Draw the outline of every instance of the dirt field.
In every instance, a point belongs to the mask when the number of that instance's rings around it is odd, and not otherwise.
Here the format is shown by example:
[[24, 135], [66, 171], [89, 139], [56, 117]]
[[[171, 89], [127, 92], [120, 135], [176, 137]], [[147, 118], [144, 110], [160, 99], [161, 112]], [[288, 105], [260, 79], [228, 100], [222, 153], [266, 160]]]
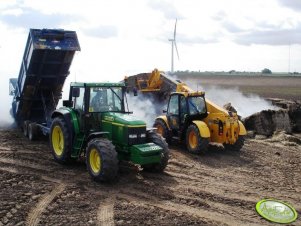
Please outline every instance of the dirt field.
[[265, 98], [269, 98], [271, 97], [276, 98], [296, 100], [301, 100], [301, 76], [251, 76], [229, 75], [217, 75], [187, 76], [183, 75], [178, 77], [192, 85], [197, 83], [204, 87], [213, 86], [220, 86], [226, 88], [236, 87], [245, 94], [249, 94], [253, 93]]
[[[209, 153], [204, 156], [197, 156], [186, 153], [184, 148], [171, 147], [171, 158], [165, 173], [161, 174], [145, 173], [133, 165], [125, 163], [120, 163], [119, 177], [117, 181], [111, 184], [102, 184], [93, 182], [90, 178], [84, 164], [80, 162], [67, 166], [63, 166], [55, 162], [51, 155], [47, 140], [34, 142], [27, 140], [19, 130], [1, 130], [0, 135], [0, 168], [1, 172], [0, 195], [0, 225], [274, 225], [256, 215], [255, 203], [266, 196], [286, 201], [293, 205], [301, 215], [301, 149], [299, 144], [275, 142], [264, 140], [248, 140], [240, 153], [227, 151], [219, 147], [211, 147]], [[297, 219], [292, 225], [301, 225], [301, 220]]]

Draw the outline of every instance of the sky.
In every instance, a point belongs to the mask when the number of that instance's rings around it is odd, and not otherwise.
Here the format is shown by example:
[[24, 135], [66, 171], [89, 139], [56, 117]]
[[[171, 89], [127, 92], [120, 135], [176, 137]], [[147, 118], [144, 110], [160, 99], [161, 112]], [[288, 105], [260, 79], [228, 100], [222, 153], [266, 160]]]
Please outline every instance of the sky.
[[76, 31], [82, 51], [76, 53], [66, 83], [73, 81], [121, 81], [125, 75], [131, 75], [144, 72], [149, 72], [155, 68], [164, 71], [170, 71], [171, 65], [171, 42], [167, 40], [173, 37], [175, 21], [177, 18], [177, 28], [176, 39], [179, 58], [175, 57], [174, 62], [174, 70], [206, 71], [260, 71], [265, 68], [269, 68], [273, 72], [301, 72], [301, 0], [129, 0], [0, 0], [0, 81], [1, 85], [0, 94], [1, 98], [8, 93], [8, 78], [18, 76], [22, 58], [28, 34], [30, 28], [58, 28]]

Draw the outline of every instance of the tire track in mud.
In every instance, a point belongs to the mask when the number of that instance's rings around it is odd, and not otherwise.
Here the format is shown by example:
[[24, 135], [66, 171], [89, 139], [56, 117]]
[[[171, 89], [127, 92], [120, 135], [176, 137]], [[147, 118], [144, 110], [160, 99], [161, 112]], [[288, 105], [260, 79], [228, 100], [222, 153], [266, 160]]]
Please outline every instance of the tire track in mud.
[[105, 226], [113, 226], [115, 225], [114, 220], [114, 205], [116, 200], [116, 196], [117, 195], [113, 194], [111, 196], [107, 198], [102, 202], [101, 202], [97, 211], [97, 216], [98, 224], [96, 225]]
[[[155, 198], [151, 199], [143, 199], [136, 197], [138, 196], [131, 195], [124, 193], [122, 193], [117, 195], [118, 198], [124, 199], [131, 203], [131, 204], [140, 205], [152, 206], [168, 211], [175, 213], [182, 213], [208, 221], [215, 225], [235, 225], [258, 225], [249, 222], [247, 223], [243, 221], [239, 221], [235, 218], [228, 215], [221, 214], [216, 212], [212, 212], [205, 209], [200, 208], [196, 208], [186, 205], [180, 204], [165, 200], [160, 200]], [[227, 224], [223, 223], [227, 221]]]
[[39, 219], [41, 215], [45, 210], [48, 205], [52, 202], [54, 198], [64, 191], [66, 184], [62, 183], [61, 183], [55, 187], [50, 193], [43, 196], [35, 207], [32, 208], [27, 217], [26, 224], [30, 226], [33, 226], [38, 225], [40, 219]]

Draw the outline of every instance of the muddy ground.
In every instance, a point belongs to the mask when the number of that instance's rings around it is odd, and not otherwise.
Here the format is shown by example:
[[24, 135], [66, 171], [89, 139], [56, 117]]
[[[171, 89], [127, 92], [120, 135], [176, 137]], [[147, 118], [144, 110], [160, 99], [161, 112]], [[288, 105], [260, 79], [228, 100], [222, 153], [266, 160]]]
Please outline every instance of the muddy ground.
[[89, 176], [84, 163], [80, 162], [65, 166], [60, 165], [53, 160], [47, 140], [32, 142], [26, 139], [18, 129], [0, 130], [0, 201], [0, 225], [274, 225], [256, 215], [255, 206], [256, 202], [265, 197], [271, 197], [288, 202], [294, 206], [299, 214], [299, 219], [290, 225], [301, 225], [300, 216], [301, 210], [301, 147], [298, 143], [267, 139], [248, 139], [241, 152], [232, 152], [213, 145], [205, 156], [196, 156], [187, 153], [184, 148], [171, 147], [171, 158], [164, 174], [155, 174], [143, 172], [135, 166], [127, 163], [120, 163], [119, 177], [116, 182], [109, 184], [94, 183]]

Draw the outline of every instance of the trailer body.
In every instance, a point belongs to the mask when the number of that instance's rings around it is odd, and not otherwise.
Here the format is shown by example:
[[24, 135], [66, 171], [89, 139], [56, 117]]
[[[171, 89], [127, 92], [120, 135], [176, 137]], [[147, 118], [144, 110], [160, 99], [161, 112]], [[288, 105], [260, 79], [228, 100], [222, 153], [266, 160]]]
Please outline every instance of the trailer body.
[[32, 122], [38, 124], [46, 133], [51, 124], [51, 113], [55, 110], [59, 100], [62, 95], [62, 91], [65, 80], [69, 73], [69, 69], [71, 65], [75, 52], [80, 50], [80, 46], [78, 40], [76, 32], [59, 29], [30, 29], [20, 69], [18, 78], [14, 78], [10, 79], [10, 88], [9, 92], [13, 97], [12, 108], [11, 112], [19, 127], [27, 127], [28, 122]]

